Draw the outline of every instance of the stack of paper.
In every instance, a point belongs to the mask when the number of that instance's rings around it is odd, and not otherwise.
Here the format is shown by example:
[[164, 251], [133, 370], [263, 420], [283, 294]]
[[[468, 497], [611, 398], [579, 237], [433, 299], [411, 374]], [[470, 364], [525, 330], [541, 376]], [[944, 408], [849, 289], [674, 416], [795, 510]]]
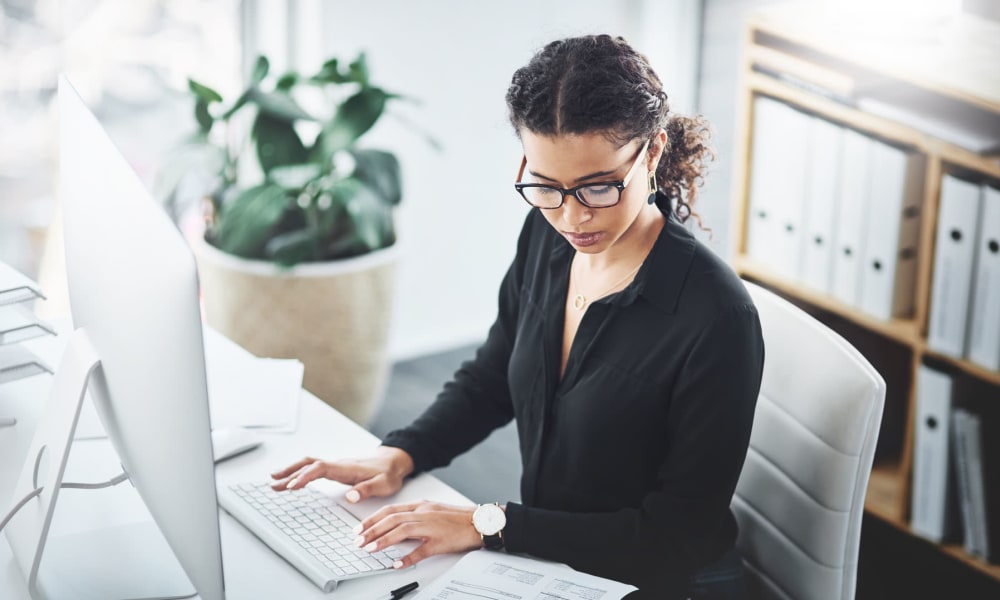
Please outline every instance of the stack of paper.
[[[213, 329], [204, 326], [207, 383], [209, 395], [211, 425], [213, 429], [236, 427], [256, 428], [276, 432], [293, 432], [297, 427], [300, 396], [304, 371], [303, 365], [299, 360], [258, 358]], [[75, 439], [90, 439], [106, 437], [106, 433], [89, 398], [89, 393], [79, 416]]]
[[26, 307], [25, 303], [44, 297], [36, 283], [0, 260], [0, 384], [36, 374], [53, 371], [46, 362], [22, 346], [20, 342], [43, 335], [55, 335], [52, 327], [38, 318]]
[[300, 361], [293, 359], [273, 359], [256, 357], [218, 332], [206, 326], [204, 331], [211, 420], [213, 429], [225, 427], [241, 427], [264, 428], [274, 431], [293, 431], [297, 426], [299, 399], [303, 382], [304, 366]]
[[566, 565], [484, 550], [478, 550], [467, 554], [454, 566], [414, 596], [413, 600], [443, 600], [447, 599], [508, 600], [519, 598], [530, 599], [617, 600], [638, 589], [633, 586], [575, 571]]

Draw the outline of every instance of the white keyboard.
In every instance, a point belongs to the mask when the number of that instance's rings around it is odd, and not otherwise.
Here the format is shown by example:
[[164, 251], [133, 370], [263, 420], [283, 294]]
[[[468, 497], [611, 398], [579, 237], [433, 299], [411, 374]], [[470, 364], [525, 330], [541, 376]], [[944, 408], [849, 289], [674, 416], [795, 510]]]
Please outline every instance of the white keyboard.
[[218, 491], [219, 505], [325, 592], [331, 592], [340, 581], [392, 570], [392, 563], [400, 557], [399, 551], [391, 547], [383, 551], [370, 553], [353, 545], [357, 535], [353, 531], [360, 521], [349, 513], [334, 500], [307, 487], [299, 490], [274, 492], [267, 483], [245, 483], [229, 486], [221, 486]]

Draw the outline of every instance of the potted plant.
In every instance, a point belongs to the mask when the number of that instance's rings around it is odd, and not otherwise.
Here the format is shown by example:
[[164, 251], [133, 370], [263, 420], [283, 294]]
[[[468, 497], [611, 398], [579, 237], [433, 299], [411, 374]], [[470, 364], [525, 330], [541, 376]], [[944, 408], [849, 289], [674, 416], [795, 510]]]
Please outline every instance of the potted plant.
[[175, 213], [192, 161], [209, 168], [205, 232], [193, 244], [200, 273], [206, 323], [258, 356], [299, 358], [305, 365], [304, 387], [362, 425], [373, 416], [383, 392], [388, 366], [386, 353], [396, 257], [393, 209], [401, 200], [400, 164], [391, 152], [359, 147], [358, 142], [382, 116], [386, 104], [401, 97], [372, 84], [363, 52], [345, 67], [334, 57], [310, 77], [291, 72], [273, 76], [266, 57], [258, 58], [246, 89], [230, 104], [209, 86], [189, 79], [198, 133], [179, 156], [187, 156], [165, 179], [165, 202]]

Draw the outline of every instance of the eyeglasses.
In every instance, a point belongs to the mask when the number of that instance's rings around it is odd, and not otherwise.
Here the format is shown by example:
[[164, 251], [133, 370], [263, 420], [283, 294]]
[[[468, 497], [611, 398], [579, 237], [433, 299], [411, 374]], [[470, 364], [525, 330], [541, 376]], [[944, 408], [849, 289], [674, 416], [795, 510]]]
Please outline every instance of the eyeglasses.
[[582, 205], [591, 208], [606, 208], [611, 207], [619, 203], [622, 191], [627, 187], [648, 147], [648, 140], [640, 150], [633, 164], [623, 180], [610, 182], [588, 183], [568, 189], [539, 183], [522, 183], [521, 179], [526, 165], [526, 156], [522, 160], [514, 187], [531, 206], [543, 209], [556, 209], [563, 205], [566, 195], [572, 194]]

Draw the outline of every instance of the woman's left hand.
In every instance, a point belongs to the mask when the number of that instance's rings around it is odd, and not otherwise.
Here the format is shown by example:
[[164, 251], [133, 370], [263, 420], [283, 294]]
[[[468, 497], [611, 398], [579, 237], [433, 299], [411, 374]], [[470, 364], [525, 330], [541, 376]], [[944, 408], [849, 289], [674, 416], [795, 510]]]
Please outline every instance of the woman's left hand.
[[472, 517], [475, 507], [462, 507], [426, 501], [419, 501], [410, 503], [390, 505], [382, 508], [361, 522], [359, 536], [355, 544], [370, 552], [379, 551], [406, 540], [417, 540], [421, 542], [419, 546], [394, 564], [394, 568], [405, 568], [433, 555], [466, 551], [481, 548], [483, 544], [481, 537], [472, 524]]

